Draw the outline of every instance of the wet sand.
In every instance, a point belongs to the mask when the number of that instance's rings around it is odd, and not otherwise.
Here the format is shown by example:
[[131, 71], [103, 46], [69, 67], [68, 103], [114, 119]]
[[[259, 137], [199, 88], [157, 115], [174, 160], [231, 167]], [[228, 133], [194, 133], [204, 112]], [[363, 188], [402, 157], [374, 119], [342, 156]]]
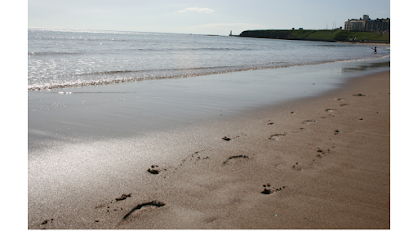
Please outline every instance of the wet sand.
[[181, 131], [154, 134], [147, 145], [148, 151], [158, 152], [158, 158], [149, 158], [142, 165], [129, 169], [115, 169], [115, 176], [109, 176], [109, 190], [91, 187], [91, 193], [80, 192], [80, 196], [61, 200], [62, 206], [46, 212], [29, 206], [29, 229], [281, 229], [390, 229], [390, 170], [389, 138], [390, 134], [390, 83], [389, 71], [349, 80], [343, 88], [320, 96], [244, 113], [221, 120], [211, 121], [187, 127]]
[[381, 46], [390, 47], [390, 43], [380, 43], [364, 42], [348, 42], [336, 41], [340, 43], [355, 44], [366, 45]]

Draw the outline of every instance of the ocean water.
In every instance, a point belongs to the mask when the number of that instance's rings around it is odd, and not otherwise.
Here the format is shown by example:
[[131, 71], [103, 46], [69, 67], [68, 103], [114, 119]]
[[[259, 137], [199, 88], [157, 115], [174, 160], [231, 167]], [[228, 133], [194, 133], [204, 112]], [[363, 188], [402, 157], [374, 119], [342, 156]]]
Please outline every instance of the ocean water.
[[28, 29], [28, 90], [37, 90], [72, 87], [167, 78], [176, 78], [268, 68], [274, 68], [342, 61], [382, 59], [389, 56], [390, 51], [389, 47], [379, 47], [377, 55], [373, 53], [371, 46], [336, 43], [247, 38], [182, 34], [129, 32]]

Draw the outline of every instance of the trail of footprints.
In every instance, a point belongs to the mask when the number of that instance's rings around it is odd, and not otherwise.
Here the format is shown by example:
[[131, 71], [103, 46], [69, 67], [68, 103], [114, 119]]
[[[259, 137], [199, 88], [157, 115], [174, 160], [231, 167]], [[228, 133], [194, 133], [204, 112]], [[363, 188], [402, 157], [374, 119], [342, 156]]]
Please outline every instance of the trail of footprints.
[[[177, 171], [177, 169], [185, 164], [195, 164], [200, 161], [209, 159], [208, 154], [203, 154], [207, 151], [205, 150], [193, 152], [190, 156], [183, 159], [180, 164], [175, 167], [167, 168], [162, 168], [157, 165], [151, 165], [151, 167], [147, 169], [147, 172], [152, 175], [157, 175], [163, 172], [167, 172], [171, 171], [173, 173]], [[121, 220], [121, 224], [137, 211], [146, 207], [160, 208], [165, 206], [166, 204], [158, 200], [154, 200], [139, 204], [128, 211]], [[107, 213], [119, 211], [124, 211], [124, 209], [115, 205], [118, 202], [123, 201], [131, 197], [132, 193], [128, 193], [116, 198], [107, 204], [102, 204], [95, 207], [95, 208], [100, 209], [104, 208]], [[226, 166], [241, 162], [245, 162], [251, 158], [247, 155], [234, 155], [222, 162], [222, 166]], [[288, 186], [275, 187], [268, 183], [263, 185], [263, 190], [259, 193], [267, 195], [282, 191], [288, 188]], [[315, 153], [315, 157], [311, 161], [316, 161], [321, 159], [331, 152], [330, 148], [325, 149], [318, 147]], [[269, 137], [269, 140], [275, 141], [287, 136], [287, 132], [274, 134]], [[297, 162], [290, 168], [296, 171], [303, 171], [302, 164]], [[240, 136], [231, 137], [223, 136], [222, 140], [228, 142], [239, 137]], [[43, 221], [40, 225], [46, 225], [52, 223], [54, 219], [51, 218]], [[309, 119], [302, 122], [301, 124], [307, 124], [316, 123], [316, 120]], [[328, 113], [333, 113], [338, 110], [329, 108], [325, 110]], [[297, 132], [306, 131], [310, 131], [302, 126]], [[275, 123], [268, 119], [267, 125], [271, 126], [275, 124]], [[341, 134], [340, 130], [334, 130], [334, 135]], [[366, 96], [360, 93], [358, 94], [353, 94], [353, 96]], [[347, 102], [339, 105], [342, 106], [348, 106]], [[338, 98], [337, 101], [344, 101], [344, 98]], [[291, 114], [296, 114], [292, 110]], [[100, 220], [95, 220], [97, 224]], [[364, 120], [362, 117], [358, 120]], [[333, 117], [335, 115], [328, 114]], [[335, 148], [334, 144], [331, 148]]]

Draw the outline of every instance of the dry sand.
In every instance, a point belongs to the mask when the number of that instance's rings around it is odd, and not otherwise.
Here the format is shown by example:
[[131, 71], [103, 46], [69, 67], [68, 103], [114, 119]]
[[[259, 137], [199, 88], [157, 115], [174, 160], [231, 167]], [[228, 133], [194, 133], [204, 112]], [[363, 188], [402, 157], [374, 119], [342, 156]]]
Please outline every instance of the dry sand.
[[131, 183], [137, 181], [137, 187], [95, 203], [84, 213], [67, 211], [67, 215], [51, 215], [30, 228], [66, 228], [129, 229], [390, 229], [390, 142], [390, 72], [384, 72], [350, 80], [342, 89], [317, 97], [254, 111], [236, 117], [192, 127], [182, 132], [182, 136], [190, 134], [186, 148], [184, 137], [179, 137], [163, 153], [176, 158], [169, 163], [151, 166], [141, 170], [146, 176], [140, 180], [130, 179]]

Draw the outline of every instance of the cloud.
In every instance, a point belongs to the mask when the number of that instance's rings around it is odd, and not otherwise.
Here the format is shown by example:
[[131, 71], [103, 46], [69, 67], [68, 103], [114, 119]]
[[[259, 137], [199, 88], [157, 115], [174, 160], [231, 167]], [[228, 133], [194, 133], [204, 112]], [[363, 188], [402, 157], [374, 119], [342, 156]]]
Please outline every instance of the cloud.
[[195, 12], [210, 13], [214, 12], [214, 10], [207, 8], [206, 8], [191, 7], [187, 8], [186, 8], [182, 10], [176, 11], [182, 13], [191, 11]]

